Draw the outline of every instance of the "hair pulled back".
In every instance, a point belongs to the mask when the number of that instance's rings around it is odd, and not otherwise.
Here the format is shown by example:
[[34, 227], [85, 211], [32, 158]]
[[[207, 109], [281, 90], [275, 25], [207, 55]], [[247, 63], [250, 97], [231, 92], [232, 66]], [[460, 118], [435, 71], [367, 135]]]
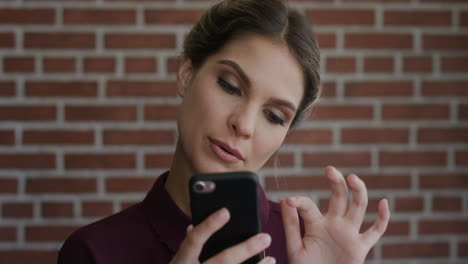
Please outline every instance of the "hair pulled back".
[[295, 127], [308, 113], [312, 105], [317, 99], [320, 93], [319, 85], [320, 81], [319, 68], [320, 56], [318, 46], [310, 26], [304, 17], [297, 11], [288, 9], [283, 1], [279, 0], [226, 0], [216, 4], [204, 13], [196, 25], [192, 28], [185, 41], [183, 55], [190, 59], [193, 67], [197, 69], [201, 67], [208, 57], [216, 53], [235, 37], [245, 33], [256, 33], [280, 41], [284, 41], [301, 65], [305, 79], [305, 84], [303, 97], [290, 127]]

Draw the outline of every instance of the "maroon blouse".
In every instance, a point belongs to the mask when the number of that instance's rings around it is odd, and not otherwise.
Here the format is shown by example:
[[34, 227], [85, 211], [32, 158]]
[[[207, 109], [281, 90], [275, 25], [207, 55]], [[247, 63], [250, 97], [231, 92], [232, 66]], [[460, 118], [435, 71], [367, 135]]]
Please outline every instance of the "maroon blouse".
[[[64, 243], [58, 254], [58, 264], [88, 264], [92, 263], [101, 264], [161, 264], [169, 263], [185, 236], [186, 227], [191, 224], [191, 218], [181, 211], [164, 188], [168, 173], [168, 171], [159, 177], [143, 201], [118, 213], [88, 225], [74, 232]], [[284, 232], [279, 204], [268, 200], [260, 186], [259, 191], [263, 232], [269, 233], [272, 238], [272, 244], [266, 251], [266, 255], [275, 257], [278, 263], [287, 263], [287, 257]]]

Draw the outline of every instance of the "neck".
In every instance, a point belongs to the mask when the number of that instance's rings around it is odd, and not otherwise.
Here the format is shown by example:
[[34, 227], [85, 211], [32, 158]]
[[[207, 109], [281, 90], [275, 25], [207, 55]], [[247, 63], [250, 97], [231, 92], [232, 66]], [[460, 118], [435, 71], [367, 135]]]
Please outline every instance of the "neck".
[[177, 143], [176, 149], [170, 170], [168, 177], [166, 181], [165, 186], [166, 190], [176, 204], [185, 214], [189, 216], [191, 215], [190, 204], [190, 198], [188, 188], [189, 181], [191, 177], [194, 173], [194, 170], [190, 168], [185, 155], [181, 147], [180, 143]]

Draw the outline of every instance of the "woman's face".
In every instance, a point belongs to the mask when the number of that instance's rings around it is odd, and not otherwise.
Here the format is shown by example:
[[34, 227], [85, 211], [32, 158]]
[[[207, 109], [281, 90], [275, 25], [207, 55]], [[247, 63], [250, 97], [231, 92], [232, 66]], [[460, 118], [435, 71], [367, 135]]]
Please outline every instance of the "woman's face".
[[178, 92], [183, 98], [178, 115], [179, 143], [182, 157], [187, 163], [189, 169], [194, 173], [222, 172], [247, 170], [258, 171], [274, 152], [280, 147], [287, 133], [303, 95], [303, 75], [300, 65], [291, 53], [286, 45], [262, 36], [251, 34], [246, 34], [232, 40], [218, 52], [208, 58], [200, 68], [195, 71], [187, 58], [182, 62], [178, 74]]

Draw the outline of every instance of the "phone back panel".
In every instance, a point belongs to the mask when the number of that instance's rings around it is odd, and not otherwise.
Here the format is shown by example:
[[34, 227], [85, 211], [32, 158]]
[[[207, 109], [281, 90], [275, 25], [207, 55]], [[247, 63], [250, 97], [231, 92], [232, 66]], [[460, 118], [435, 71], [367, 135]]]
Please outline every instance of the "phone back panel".
[[[192, 177], [189, 185], [191, 196], [191, 207], [193, 224], [197, 225], [214, 212], [223, 207], [225, 207], [229, 210], [231, 217], [229, 222], [209, 239], [205, 245], [200, 256], [200, 261], [204, 261], [215, 255], [225, 249], [241, 242], [260, 232], [261, 228], [260, 214], [258, 196], [257, 176], [253, 173], [249, 172], [232, 172], [228, 173], [208, 174], [199, 174]], [[210, 193], [195, 193], [192, 187], [196, 181], [213, 181], [216, 185], [215, 190]], [[261, 255], [249, 259], [246, 263], [256, 263], [261, 259]]]

